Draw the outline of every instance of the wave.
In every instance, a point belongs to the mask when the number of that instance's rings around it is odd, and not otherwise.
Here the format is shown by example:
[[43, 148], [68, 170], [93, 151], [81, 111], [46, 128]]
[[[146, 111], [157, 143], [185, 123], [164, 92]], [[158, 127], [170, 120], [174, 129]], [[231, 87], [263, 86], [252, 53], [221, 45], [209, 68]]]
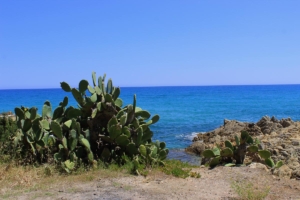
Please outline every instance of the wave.
[[199, 134], [205, 133], [203, 132], [194, 132], [190, 133], [177, 135], [174, 137], [185, 140], [186, 141], [191, 141]]

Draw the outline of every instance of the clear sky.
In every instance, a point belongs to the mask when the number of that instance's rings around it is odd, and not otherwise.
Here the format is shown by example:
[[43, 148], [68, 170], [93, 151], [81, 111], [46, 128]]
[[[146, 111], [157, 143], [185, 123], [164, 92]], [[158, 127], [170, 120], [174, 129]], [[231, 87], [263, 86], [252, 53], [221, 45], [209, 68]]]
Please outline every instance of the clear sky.
[[296, 0], [240, 0], [234, 1], [226, 0], [153, 0], [149, 1], [139, 0], [132, 1], [128, 0], [86, 0], [0, 0], [0, 89], [25, 88], [59, 88], [61, 80], [68, 82], [75, 87], [81, 79], [87, 79], [91, 84], [91, 74], [93, 70], [99, 75], [105, 73], [119, 86], [156, 86], [203, 85], [300, 84], [300, 1]]

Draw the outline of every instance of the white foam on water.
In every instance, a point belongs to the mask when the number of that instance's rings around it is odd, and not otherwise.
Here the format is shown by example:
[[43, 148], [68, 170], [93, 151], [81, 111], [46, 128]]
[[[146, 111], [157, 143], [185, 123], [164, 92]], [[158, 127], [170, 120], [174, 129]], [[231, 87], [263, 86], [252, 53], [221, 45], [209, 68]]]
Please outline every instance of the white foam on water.
[[176, 138], [180, 138], [184, 140], [191, 141], [199, 134], [203, 133], [201, 132], [191, 132], [193, 133], [184, 134], [176, 135]]

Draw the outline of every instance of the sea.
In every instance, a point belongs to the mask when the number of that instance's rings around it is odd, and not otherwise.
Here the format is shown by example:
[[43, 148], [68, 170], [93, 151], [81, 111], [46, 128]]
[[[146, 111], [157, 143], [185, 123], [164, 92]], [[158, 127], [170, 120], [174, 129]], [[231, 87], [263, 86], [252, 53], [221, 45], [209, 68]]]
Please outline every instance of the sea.
[[[171, 150], [170, 157], [188, 161], [198, 162], [196, 158], [187, 156], [183, 150], [192, 143], [192, 140], [196, 134], [210, 131], [223, 125], [224, 119], [235, 120], [246, 122], [257, 122], [264, 116], [274, 116], [279, 119], [289, 117], [293, 120], [300, 120], [300, 85], [245, 85], [241, 86], [181, 86], [159, 87], [121, 87], [121, 97], [124, 103], [123, 105], [132, 104], [134, 93], [137, 97], [137, 106], [149, 111], [152, 115], [157, 114], [161, 117], [157, 123], [151, 126], [154, 133], [153, 140], [158, 140], [166, 142], [168, 148]], [[10, 111], [14, 111], [15, 106], [37, 107], [39, 112], [41, 112], [43, 104], [46, 100], [50, 101], [54, 110], [59, 104], [65, 96], [69, 97], [69, 105], [76, 107], [77, 104], [71, 93], [64, 92], [61, 88], [55, 89], [22, 89], [0, 90], [0, 113]]]

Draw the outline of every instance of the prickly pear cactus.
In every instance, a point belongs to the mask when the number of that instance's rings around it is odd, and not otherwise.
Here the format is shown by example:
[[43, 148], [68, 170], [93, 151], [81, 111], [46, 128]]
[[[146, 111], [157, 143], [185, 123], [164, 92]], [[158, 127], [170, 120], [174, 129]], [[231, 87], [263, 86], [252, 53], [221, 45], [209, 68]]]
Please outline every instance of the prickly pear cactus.
[[214, 167], [220, 164], [224, 164], [224, 166], [233, 166], [241, 164], [244, 164], [244, 160], [247, 153], [248, 156], [258, 157], [257, 156], [263, 159], [263, 163], [273, 169], [281, 167], [283, 163], [279, 161], [275, 164], [271, 157], [271, 153], [267, 150], [259, 150], [258, 145], [260, 143], [258, 139], [254, 140], [246, 131], [241, 131], [241, 137], [235, 136], [235, 146], [229, 141], [225, 141], [225, 148], [221, 149], [220, 150], [219, 146], [211, 150], [209, 149], [203, 151], [202, 155], [203, 159], [203, 163], [207, 163], [210, 167]]
[[[68, 99], [66, 96], [53, 112], [50, 101], [45, 101], [43, 106], [41, 116], [39, 116], [35, 107], [30, 109], [23, 107], [15, 109], [19, 128], [15, 140], [16, 144], [23, 143], [25, 147], [33, 153], [37, 158], [43, 156], [45, 149], [48, 149], [56, 162], [60, 165], [68, 172], [75, 170], [78, 162], [84, 162], [95, 165], [97, 159], [101, 159], [106, 162], [116, 161], [123, 164], [125, 155], [132, 160], [138, 158], [139, 162], [145, 163], [149, 166], [156, 164], [162, 164], [169, 152], [164, 142], [152, 142], [153, 133], [149, 127], [159, 121], [159, 115], [152, 116], [149, 112], [137, 106], [136, 96], [134, 95], [132, 104], [124, 106], [121, 98], [119, 98], [120, 92], [120, 87], [114, 87], [112, 80], [110, 78], [105, 84], [106, 75], [97, 78], [95, 71], [92, 74], [92, 85], [86, 80], [79, 81], [78, 88], [71, 88], [69, 84], [65, 82], [61, 82], [61, 88], [66, 92], [70, 92], [78, 104], [76, 108], [71, 106], [67, 107], [68, 103]], [[42, 155], [36, 155], [38, 153]]]

